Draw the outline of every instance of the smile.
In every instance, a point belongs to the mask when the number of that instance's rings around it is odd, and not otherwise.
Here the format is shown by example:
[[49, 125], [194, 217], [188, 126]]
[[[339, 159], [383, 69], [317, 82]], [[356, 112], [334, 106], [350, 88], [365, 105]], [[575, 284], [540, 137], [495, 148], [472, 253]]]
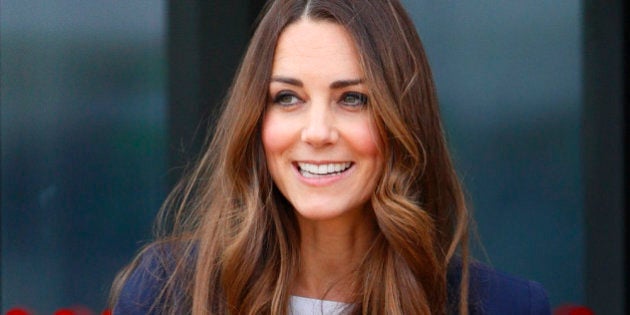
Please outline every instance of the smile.
[[319, 164], [315, 164], [303, 162], [297, 162], [298, 168], [301, 175], [308, 178], [317, 178], [326, 176], [337, 175], [342, 173], [347, 170], [352, 166], [352, 162], [334, 163]]

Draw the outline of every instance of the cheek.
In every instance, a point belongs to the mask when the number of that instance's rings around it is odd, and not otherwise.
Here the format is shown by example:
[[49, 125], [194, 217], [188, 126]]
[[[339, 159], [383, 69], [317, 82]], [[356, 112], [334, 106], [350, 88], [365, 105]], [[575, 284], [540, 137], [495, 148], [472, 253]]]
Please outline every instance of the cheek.
[[353, 151], [360, 156], [361, 161], [364, 166], [363, 170], [364, 182], [366, 185], [366, 192], [373, 193], [376, 185], [382, 175], [384, 168], [384, 160], [382, 154], [381, 142], [376, 127], [372, 124], [368, 122], [364, 122], [359, 128], [355, 128], [352, 134], [352, 138], [349, 142], [353, 147]]
[[265, 156], [269, 156], [269, 152], [274, 150], [275, 144], [273, 140], [278, 133], [272, 118], [269, 114], [266, 114], [263, 120], [261, 131], [262, 140], [263, 144], [263, 148], [265, 149]]
[[290, 139], [288, 131], [280, 118], [271, 111], [270, 113], [266, 114], [263, 119], [262, 130], [261, 129], [262, 142], [266, 158], [269, 165], [271, 167], [279, 156], [290, 146]]
[[352, 138], [351, 142], [355, 150], [356, 151], [361, 153], [362, 155], [380, 159], [381, 151], [380, 145], [381, 146], [377, 131], [375, 125], [370, 122], [366, 121], [361, 124], [354, 127], [349, 134]]

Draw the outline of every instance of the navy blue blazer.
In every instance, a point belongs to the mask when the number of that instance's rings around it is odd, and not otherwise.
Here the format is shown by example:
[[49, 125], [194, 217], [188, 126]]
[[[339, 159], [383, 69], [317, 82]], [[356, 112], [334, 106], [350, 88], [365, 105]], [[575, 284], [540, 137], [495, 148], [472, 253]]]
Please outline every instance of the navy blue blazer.
[[[469, 310], [470, 315], [479, 315], [483, 314], [492, 315], [506, 314], [519, 315], [550, 315], [550, 308], [546, 292], [539, 283], [514, 277], [492, 269], [482, 264], [474, 263], [470, 265]], [[149, 250], [123, 286], [119, 299], [113, 310], [113, 315], [132, 315], [159, 314], [159, 310], [155, 310], [151, 308], [168, 274], [157, 259], [154, 251]], [[458, 289], [461, 276], [457, 261], [449, 266], [448, 281], [448, 287], [449, 301], [456, 303], [458, 299]]]

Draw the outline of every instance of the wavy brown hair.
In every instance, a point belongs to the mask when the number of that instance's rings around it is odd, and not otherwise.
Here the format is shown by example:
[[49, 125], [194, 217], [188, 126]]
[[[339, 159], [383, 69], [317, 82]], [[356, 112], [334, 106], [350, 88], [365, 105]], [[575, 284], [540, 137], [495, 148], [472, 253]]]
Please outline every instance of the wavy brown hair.
[[[286, 314], [292, 285], [298, 272], [300, 233], [292, 207], [275, 187], [267, 169], [261, 138], [261, 124], [268, 102], [268, 91], [276, 42], [286, 26], [300, 19], [328, 21], [344, 26], [355, 42], [369, 91], [369, 111], [376, 123], [386, 167], [370, 202], [378, 230], [372, 245], [355, 274], [355, 300], [350, 311], [357, 314], [445, 314], [449, 312], [467, 313], [468, 214], [462, 190], [453, 168], [443, 134], [435, 88], [425, 52], [411, 20], [397, 0], [277, 0], [267, 4], [229, 92], [213, 135], [202, 156], [169, 196], [163, 207], [156, 225], [169, 227], [155, 241], [166, 245], [149, 247], [164, 252], [161, 265], [168, 270], [161, 293], [155, 305], [164, 314]], [[458, 301], [449, 301], [447, 290], [447, 268], [456, 251], [461, 258], [462, 279]], [[142, 254], [119, 275], [112, 290], [114, 304], [124, 282], [137, 264]]]

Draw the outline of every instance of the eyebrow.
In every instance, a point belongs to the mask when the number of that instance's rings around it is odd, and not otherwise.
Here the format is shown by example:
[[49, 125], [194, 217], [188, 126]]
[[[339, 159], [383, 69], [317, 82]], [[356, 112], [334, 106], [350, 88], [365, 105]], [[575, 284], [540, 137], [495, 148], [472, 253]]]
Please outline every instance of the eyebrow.
[[350, 86], [358, 85], [363, 83], [363, 80], [361, 79], [353, 79], [349, 80], [342, 80], [334, 81], [330, 86], [332, 89], [336, 89], [343, 88]]
[[[361, 84], [365, 81], [362, 79], [350, 79], [348, 80], [339, 80], [335, 81], [330, 84], [330, 88], [334, 89], [338, 89]], [[275, 76], [271, 78], [271, 82], [278, 82], [296, 86], [299, 87], [303, 87], [303, 82], [297, 79], [288, 77], [280, 76]]]

